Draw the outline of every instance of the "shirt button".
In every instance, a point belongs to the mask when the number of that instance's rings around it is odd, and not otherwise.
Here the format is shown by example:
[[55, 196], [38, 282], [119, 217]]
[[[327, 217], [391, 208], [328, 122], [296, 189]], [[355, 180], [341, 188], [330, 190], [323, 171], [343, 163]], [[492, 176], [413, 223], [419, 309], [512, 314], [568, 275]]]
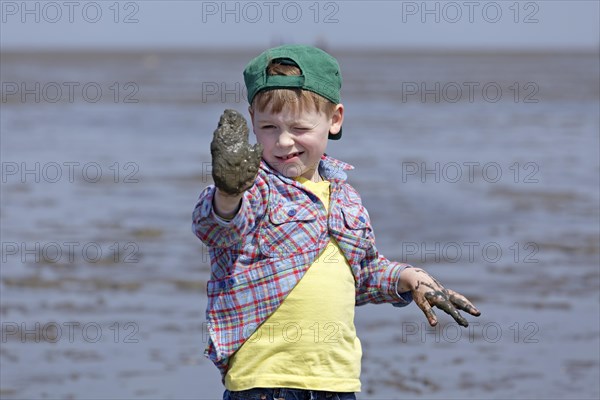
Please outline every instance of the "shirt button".
[[290, 217], [295, 215], [296, 214], [296, 210], [292, 209], [290, 210], [289, 210], [287, 214], [289, 215], [287, 216], [291, 216]]
[[228, 280], [229, 285], [233, 286], [235, 283], [235, 279], [231, 278], [230, 280], [229, 278], [229, 282]]
[[359, 222], [360, 221], [363, 223], [367, 222], [366, 221], [366, 220], [363, 216], [359, 216], [358, 220], [359, 218]]

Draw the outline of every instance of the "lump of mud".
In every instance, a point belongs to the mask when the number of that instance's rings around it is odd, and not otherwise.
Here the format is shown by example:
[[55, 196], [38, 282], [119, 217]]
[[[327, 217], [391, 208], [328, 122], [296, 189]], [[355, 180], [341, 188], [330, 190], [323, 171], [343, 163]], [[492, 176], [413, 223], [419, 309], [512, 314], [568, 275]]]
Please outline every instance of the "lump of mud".
[[238, 111], [228, 109], [222, 114], [217, 128], [214, 132], [211, 144], [212, 166], [212, 173], [215, 184], [222, 191], [230, 195], [238, 195], [251, 187], [257, 174], [263, 149], [260, 144], [251, 146], [248, 141], [248, 127], [245, 119]]

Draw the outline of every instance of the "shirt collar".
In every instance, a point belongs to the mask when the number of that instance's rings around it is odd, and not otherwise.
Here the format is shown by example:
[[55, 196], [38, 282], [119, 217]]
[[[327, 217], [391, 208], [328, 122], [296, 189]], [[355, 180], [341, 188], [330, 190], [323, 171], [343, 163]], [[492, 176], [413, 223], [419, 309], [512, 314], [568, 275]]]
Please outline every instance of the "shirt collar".
[[347, 175], [345, 171], [354, 169], [354, 166], [329, 156], [327, 154], [323, 154], [319, 164], [319, 171], [322, 177], [327, 180], [337, 180], [344, 181], [347, 179]]

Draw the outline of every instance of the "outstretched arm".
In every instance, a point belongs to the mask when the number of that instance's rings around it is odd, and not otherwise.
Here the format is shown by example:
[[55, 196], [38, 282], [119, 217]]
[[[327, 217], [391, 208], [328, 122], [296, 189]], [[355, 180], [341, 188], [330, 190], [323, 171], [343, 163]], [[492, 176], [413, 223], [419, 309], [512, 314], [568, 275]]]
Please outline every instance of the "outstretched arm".
[[265, 212], [268, 196], [268, 188], [264, 182], [257, 178], [262, 149], [260, 145], [250, 146], [248, 142], [248, 129], [245, 120], [242, 115], [232, 110], [226, 110], [220, 119], [218, 127], [215, 131], [211, 144], [212, 164], [212, 174], [215, 185], [210, 185], [202, 191], [193, 213], [193, 231], [208, 247], [228, 247], [240, 243], [241, 239], [255, 224]]
[[437, 318], [432, 307], [437, 307], [450, 315], [456, 322], [462, 326], [467, 327], [469, 322], [460, 314], [458, 310], [462, 310], [472, 315], [477, 316], [481, 314], [467, 298], [453, 290], [447, 289], [438, 281], [428, 273], [422, 269], [409, 266], [402, 271], [401, 278], [398, 283], [398, 293], [410, 291], [415, 302], [424, 313], [432, 327], [437, 324]]

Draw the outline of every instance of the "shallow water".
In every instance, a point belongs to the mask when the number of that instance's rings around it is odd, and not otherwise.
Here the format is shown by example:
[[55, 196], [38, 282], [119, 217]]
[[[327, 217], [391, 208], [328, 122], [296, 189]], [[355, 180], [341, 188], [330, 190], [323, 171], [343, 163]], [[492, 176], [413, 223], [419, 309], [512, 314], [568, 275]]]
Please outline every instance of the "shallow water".
[[[356, 166], [349, 176], [370, 212], [380, 252], [389, 258], [425, 267], [442, 282], [472, 299], [484, 315], [468, 318], [472, 326], [462, 330], [439, 312], [441, 324], [432, 330], [414, 304], [402, 310], [386, 305], [357, 307], [356, 326], [363, 345], [362, 399], [431, 398], [598, 398], [600, 365], [599, 248], [599, 71], [597, 54], [494, 55], [336, 54], [343, 69], [346, 116], [343, 140], [329, 144], [328, 153]], [[221, 397], [222, 388], [217, 370], [202, 354], [207, 339], [204, 332], [205, 284], [209, 271], [207, 252], [190, 231], [192, 209], [200, 191], [211, 182], [209, 142], [223, 108], [245, 109], [240, 70], [253, 54], [172, 54], [2, 55], [3, 93], [1, 119], [2, 193], [1, 347], [0, 390], [1, 398], [137, 398], [208, 399]], [[33, 88], [40, 82], [39, 103], [34, 95], [8, 94], [6, 81]], [[78, 82], [72, 102], [66, 93], [54, 103], [53, 82], [66, 90], [65, 82]], [[473, 102], [464, 90], [470, 86], [490, 91], [473, 90]], [[91, 102], [96, 87], [103, 91], [97, 102]], [[491, 92], [499, 87], [503, 94], [496, 100]], [[430, 92], [413, 94], [415, 86]], [[89, 94], [78, 90], [88, 84]]]

